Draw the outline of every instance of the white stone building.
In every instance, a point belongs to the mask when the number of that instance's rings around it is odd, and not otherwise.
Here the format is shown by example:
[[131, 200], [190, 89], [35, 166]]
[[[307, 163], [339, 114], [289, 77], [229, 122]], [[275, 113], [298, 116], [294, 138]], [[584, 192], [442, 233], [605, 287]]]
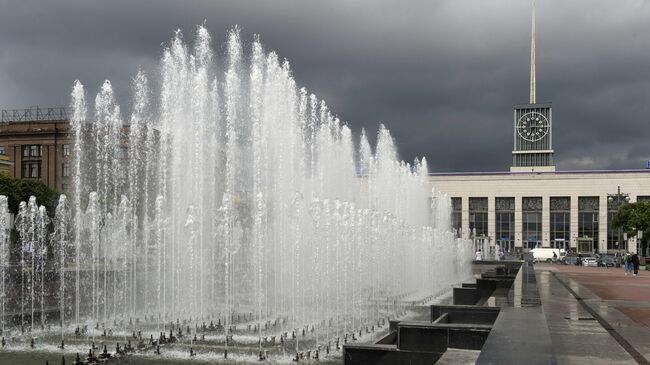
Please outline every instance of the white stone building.
[[452, 198], [453, 213], [452, 224], [464, 238], [473, 238], [494, 245], [498, 244], [504, 249], [511, 251], [523, 248], [548, 247], [570, 248], [576, 251], [614, 252], [627, 249], [637, 251], [637, 242], [633, 239], [627, 241], [622, 233], [610, 227], [611, 220], [622, 203], [650, 200], [650, 170], [580, 171], [556, 171], [554, 164], [552, 138], [552, 108], [550, 103], [537, 103], [536, 97], [535, 44], [535, 13], [533, 8], [531, 39], [530, 94], [529, 104], [514, 104], [512, 165], [510, 171], [487, 173], [435, 173], [430, 175], [432, 188], [447, 194]]
[[[466, 238], [471, 238], [473, 231], [478, 240], [486, 240], [492, 245], [498, 244], [505, 249], [543, 247], [571, 248], [580, 251], [612, 252], [625, 249], [636, 250], [636, 240], [630, 239], [626, 248], [623, 234], [610, 227], [611, 219], [627, 195], [629, 202], [650, 201], [650, 170], [620, 170], [616, 171], [567, 171], [472, 173], [438, 173], [429, 175], [433, 188], [449, 195], [452, 199], [452, 225]], [[619, 186], [622, 199], [618, 202], [616, 197], [607, 197], [619, 194]]]

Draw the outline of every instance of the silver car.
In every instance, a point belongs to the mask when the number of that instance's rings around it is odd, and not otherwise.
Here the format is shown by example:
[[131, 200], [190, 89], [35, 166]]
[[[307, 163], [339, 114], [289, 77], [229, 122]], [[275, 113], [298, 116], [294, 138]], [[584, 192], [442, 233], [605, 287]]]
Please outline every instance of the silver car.
[[596, 267], [598, 266], [598, 262], [597, 258], [593, 257], [586, 257], [582, 259], [583, 265], [584, 266], [591, 266]]

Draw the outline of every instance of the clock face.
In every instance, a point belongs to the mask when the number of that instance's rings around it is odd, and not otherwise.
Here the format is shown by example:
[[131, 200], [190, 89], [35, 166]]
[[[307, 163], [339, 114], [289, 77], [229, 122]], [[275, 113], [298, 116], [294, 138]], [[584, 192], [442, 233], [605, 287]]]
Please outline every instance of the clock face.
[[547, 118], [543, 115], [537, 112], [529, 112], [520, 117], [517, 123], [517, 133], [524, 139], [532, 142], [540, 140], [548, 134], [550, 128], [550, 124]]

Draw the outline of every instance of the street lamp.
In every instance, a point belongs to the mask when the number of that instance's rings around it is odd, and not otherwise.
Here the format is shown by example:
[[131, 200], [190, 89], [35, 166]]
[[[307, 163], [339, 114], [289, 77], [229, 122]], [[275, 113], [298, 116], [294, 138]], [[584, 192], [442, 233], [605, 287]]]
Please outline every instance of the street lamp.
[[[619, 187], [618, 185], [616, 194], [607, 194], [607, 200], [610, 205], [618, 211], [622, 205], [629, 203], [630, 199], [629, 194], [625, 193], [621, 193], [620, 185]], [[619, 226], [618, 231], [617, 240], [617, 246], [621, 238], [621, 229]], [[627, 251], [627, 238], [625, 238], [625, 248]], [[620, 248], [620, 246], [616, 248]], [[612, 222], [607, 222], [610, 223]]]

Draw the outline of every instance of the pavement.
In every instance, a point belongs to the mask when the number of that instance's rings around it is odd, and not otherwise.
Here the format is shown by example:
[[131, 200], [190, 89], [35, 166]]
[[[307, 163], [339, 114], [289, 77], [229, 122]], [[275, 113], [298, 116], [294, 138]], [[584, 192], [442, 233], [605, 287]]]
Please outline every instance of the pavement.
[[638, 276], [626, 276], [623, 268], [605, 268], [544, 264], [535, 265], [540, 294], [556, 358], [558, 364], [650, 364], [650, 271], [640, 271]]

